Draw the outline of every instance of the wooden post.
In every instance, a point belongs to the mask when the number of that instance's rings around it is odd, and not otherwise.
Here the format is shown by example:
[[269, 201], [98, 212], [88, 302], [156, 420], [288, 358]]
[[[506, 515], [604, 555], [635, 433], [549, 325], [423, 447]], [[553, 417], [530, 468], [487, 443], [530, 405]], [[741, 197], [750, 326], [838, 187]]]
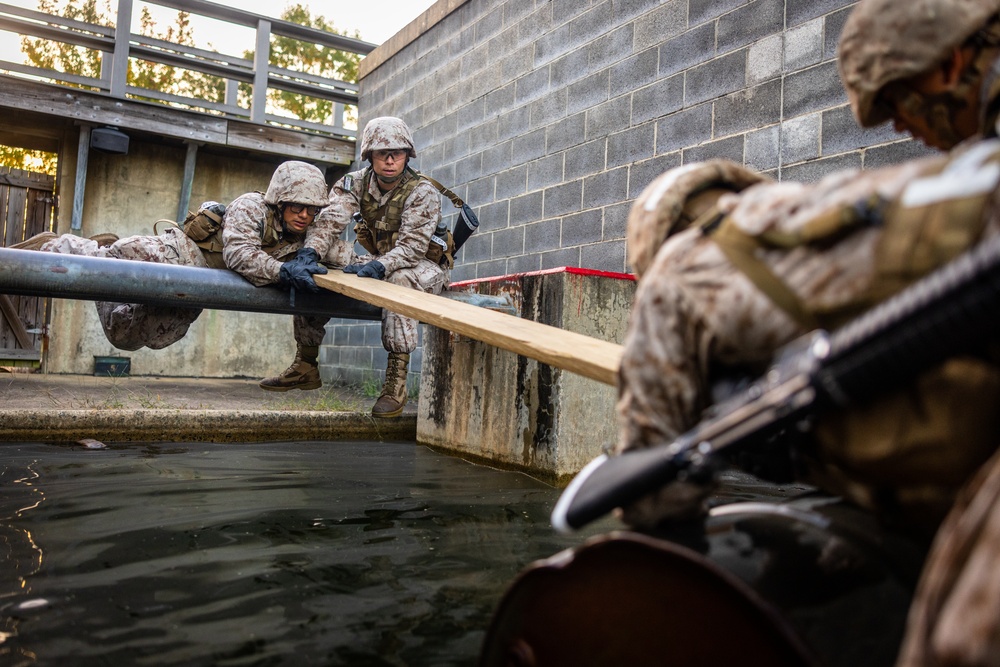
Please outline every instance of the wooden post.
[[80, 234], [82, 227], [82, 215], [84, 203], [84, 197], [90, 147], [91, 129], [89, 125], [81, 125], [78, 146], [74, 186], [73, 201], [71, 220], [71, 233]]
[[263, 124], [266, 118], [266, 95], [268, 87], [271, 21], [262, 19], [258, 21], [254, 59], [254, 76], [251, 107], [250, 111], [251, 121]]
[[198, 144], [194, 142], [187, 142], [187, 150], [176, 220], [179, 222], [185, 220], [189, 208], [197, 157], [198, 148]]
[[115, 29], [115, 48], [112, 60], [112, 66], [110, 88], [110, 93], [113, 97], [124, 98], [127, 84], [127, 76], [129, 56], [133, 0], [118, 0], [118, 8]]

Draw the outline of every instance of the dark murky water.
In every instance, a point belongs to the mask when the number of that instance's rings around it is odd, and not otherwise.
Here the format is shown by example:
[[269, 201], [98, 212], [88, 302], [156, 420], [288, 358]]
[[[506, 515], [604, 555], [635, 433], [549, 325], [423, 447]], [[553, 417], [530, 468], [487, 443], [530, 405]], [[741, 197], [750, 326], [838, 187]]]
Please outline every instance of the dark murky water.
[[493, 608], [514, 575], [525, 565], [581, 541], [556, 537], [547, 519], [559, 491], [522, 475], [477, 466], [406, 443], [305, 443], [272, 444], [123, 446], [100, 449], [40, 444], [2, 445], [0, 491], [0, 665], [473, 665]]

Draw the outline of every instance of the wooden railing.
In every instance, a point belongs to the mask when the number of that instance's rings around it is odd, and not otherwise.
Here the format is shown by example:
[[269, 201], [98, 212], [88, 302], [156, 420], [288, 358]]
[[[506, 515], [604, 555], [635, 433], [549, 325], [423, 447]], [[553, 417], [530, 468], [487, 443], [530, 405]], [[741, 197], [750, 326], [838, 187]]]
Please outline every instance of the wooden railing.
[[[105, 26], [83, 22], [0, 3], [0, 29], [26, 36], [36, 37], [99, 51], [102, 55], [100, 77], [83, 76], [0, 59], [0, 70], [58, 83], [78, 85], [117, 98], [142, 98], [247, 120], [255, 123], [276, 125], [348, 138], [356, 138], [356, 129], [344, 127], [345, 105], [357, 107], [359, 90], [356, 84], [277, 67], [270, 64], [271, 35], [288, 37], [327, 48], [365, 55], [375, 48], [374, 44], [200, 0], [146, 0], [153, 4], [252, 28], [256, 31], [253, 61], [238, 57], [164, 41]], [[225, 96], [222, 102], [137, 87], [128, 84], [127, 73], [130, 59], [159, 63], [218, 77], [225, 81]], [[266, 112], [268, 90], [284, 91], [333, 102], [334, 107], [329, 123], [319, 123]], [[116, 26], [132, 26], [133, 0], [118, 0]], [[240, 83], [249, 84], [252, 90], [249, 108], [238, 106], [237, 91]]]

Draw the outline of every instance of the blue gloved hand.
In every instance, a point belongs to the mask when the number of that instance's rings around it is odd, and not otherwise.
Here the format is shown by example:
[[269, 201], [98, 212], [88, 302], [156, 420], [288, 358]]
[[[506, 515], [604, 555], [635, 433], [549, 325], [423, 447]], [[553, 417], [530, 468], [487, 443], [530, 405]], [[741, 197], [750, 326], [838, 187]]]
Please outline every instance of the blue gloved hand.
[[364, 264], [354, 264], [346, 266], [342, 270], [347, 273], [351, 273], [356, 274], [360, 277], [373, 278], [380, 280], [384, 279], [386, 270], [383, 264], [376, 260], [372, 260]]
[[320, 289], [316, 284], [312, 274], [327, 274], [327, 268], [318, 263], [318, 253], [312, 248], [305, 247], [299, 250], [295, 258], [283, 263], [279, 271], [279, 283], [284, 286], [317, 293]]

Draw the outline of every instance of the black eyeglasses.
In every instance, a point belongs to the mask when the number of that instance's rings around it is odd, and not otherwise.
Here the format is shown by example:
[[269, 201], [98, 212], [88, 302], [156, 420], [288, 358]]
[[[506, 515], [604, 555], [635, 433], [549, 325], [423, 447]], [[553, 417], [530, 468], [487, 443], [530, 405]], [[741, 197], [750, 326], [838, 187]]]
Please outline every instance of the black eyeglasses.
[[288, 209], [293, 213], [298, 214], [306, 210], [309, 215], [314, 217], [324, 208], [320, 206], [309, 206], [302, 204], [292, 203], [287, 205]]
[[408, 153], [408, 151], [404, 149], [383, 150], [381, 149], [372, 151], [372, 155], [377, 159], [383, 161], [387, 160], [391, 158], [395, 161], [400, 161], [406, 157]]

